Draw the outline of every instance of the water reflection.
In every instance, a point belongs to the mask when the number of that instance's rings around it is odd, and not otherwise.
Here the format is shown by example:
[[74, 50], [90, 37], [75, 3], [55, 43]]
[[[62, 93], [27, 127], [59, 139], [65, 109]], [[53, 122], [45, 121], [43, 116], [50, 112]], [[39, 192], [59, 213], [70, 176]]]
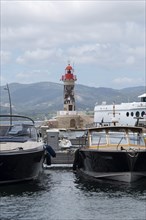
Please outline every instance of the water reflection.
[[31, 181], [24, 182], [20, 183], [9, 184], [5, 185], [0, 185], [0, 197], [9, 196], [22, 196], [28, 195], [26, 196], [31, 196], [39, 192], [39, 193], [43, 191], [49, 191], [50, 187], [50, 180], [51, 178], [49, 174], [45, 175], [47, 174], [42, 173], [38, 179]]
[[84, 191], [85, 192], [92, 193], [90, 192], [95, 192], [100, 193], [98, 192], [108, 193], [108, 196], [112, 196], [113, 194], [114, 198], [117, 194], [117, 196], [130, 195], [135, 196], [142, 195], [146, 197], [146, 179], [142, 179], [136, 182], [132, 183], [128, 183], [116, 181], [106, 180], [93, 180], [85, 179], [84, 177], [78, 176], [76, 173], [76, 177], [74, 181], [76, 185], [77, 188]]
[[124, 219], [146, 219], [145, 205], [146, 197], [146, 181], [142, 181], [132, 184], [126, 184], [117, 182], [101, 181], [90, 181], [82, 178], [73, 173], [71, 170], [46, 170], [39, 180], [33, 181], [26, 183], [16, 184], [4, 186], [0, 186], [0, 219], [20, 219], [22, 220], [27, 219], [36, 220], [40, 219], [44, 220], [49, 219], [53, 220], [74, 219], [95, 219], [99, 220], [104, 219], [117, 219], [121, 220]]

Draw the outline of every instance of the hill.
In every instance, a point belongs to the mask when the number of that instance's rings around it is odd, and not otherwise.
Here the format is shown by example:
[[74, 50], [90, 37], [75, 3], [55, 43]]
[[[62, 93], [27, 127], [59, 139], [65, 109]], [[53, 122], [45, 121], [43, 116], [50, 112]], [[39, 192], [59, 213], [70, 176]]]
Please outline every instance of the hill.
[[[21, 114], [38, 117], [47, 115], [57, 111], [63, 110], [63, 84], [56, 83], [50, 82], [38, 82], [40, 83], [26, 84], [13, 83], [9, 84], [9, 88], [11, 96], [12, 105], [13, 109], [13, 113]], [[106, 88], [102, 87], [96, 88], [78, 84], [76, 83], [75, 88], [76, 110], [86, 110], [93, 111], [96, 102], [101, 103], [105, 101], [109, 104], [114, 102], [117, 104], [123, 102], [128, 102], [139, 101], [138, 96], [142, 94], [146, 91], [146, 88], [143, 86], [126, 88], [118, 90], [110, 88]], [[0, 86], [1, 96], [1, 113], [9, 113], [9, 103], [8, 94], [6, 90], [4, 90], [5, 86]]]

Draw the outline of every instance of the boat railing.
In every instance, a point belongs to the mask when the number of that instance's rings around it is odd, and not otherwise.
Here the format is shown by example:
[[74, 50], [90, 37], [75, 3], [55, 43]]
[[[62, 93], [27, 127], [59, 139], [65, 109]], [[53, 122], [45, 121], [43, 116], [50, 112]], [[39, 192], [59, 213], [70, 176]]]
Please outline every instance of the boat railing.
[[117, 143], [117, 147], [116, 147], [118, 151], [118, 148], [122, 141], [124, 137], [121, 137], [121, 138], [118, 144]]
[[146, 146], [129, 145], [120, 145], [118, 146], [115, 144], [110, 145], [106, 144], [100, 145], [96, 144], [98, 145], [93, 145], [86, 148], [93, 149], [94, 151], [94, 149], [102, 151], [106, 150], [105, 151], [109, 150], [110, 152], [111, 150], [119, 152], [118, 151], [122, 152], [120, 151], [132, 151], [130, 150], [136, 151], [140, 151], [145, 149], [146, 151]]
[[86, 126], [87, 130], [89, 128], [95, 127], [93, 128], [105, 126], [109, 126], [113, 125], [113, 122], [92, 122], [94, 123], [87, 124]]

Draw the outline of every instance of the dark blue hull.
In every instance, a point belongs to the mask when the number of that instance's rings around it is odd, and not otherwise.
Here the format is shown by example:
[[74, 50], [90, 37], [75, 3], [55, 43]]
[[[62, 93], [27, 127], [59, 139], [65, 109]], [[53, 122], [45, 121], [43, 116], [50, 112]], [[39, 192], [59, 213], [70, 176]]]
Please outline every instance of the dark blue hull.
[[76, 164], [77, 170], [78, 170], [82, 172], [82, 174], [96, 178], [104, 178], [123, 181], [128, 182], [132, 182], [144, 177], [146, 178], [146, 150], [137, 152], [131, 151], [130, 152], [124, 151], [109, 151], [87, 150], [81, 149], [76, 156], [75, 161], [74, 168]]
[[41, 146], [40, 148], [38, 148], [27, 150], [21, 150], [4, 152], [0, 152], [0, 184], [17, 182], [35, 179], [39, 174], [42, 170], [44, 155], [44, 150]]

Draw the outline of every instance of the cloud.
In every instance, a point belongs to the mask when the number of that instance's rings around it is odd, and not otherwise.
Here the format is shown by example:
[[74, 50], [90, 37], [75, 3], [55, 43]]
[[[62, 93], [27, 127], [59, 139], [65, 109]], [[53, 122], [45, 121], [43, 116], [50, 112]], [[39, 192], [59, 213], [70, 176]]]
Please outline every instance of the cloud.
[[24, 83], [28, 83], [30, 82], [30, 78], [33, 78], [33, 82], [44, 81], [45, 81], [46, 77], [49, 77], [50, 74], [48, 70], [35, 70], [35, 69], [31, 71], [26, 71], [17, 73], [16, 76], [17, 80], [19, 81], [19, 80], [23, 82]]
[[32, 65], [37, 63], [39, 66], [41, 62], [48, 62], [48, 60], [53, 60], [62, 56], [62, 50], [59, 48], [55, 49], [57, 48], [47, 49], [49, 50], [45, 49], [38, 48], [38, 49], [30, 51], [30, 50], [24, 52], [24, 54], [18, 57], [17, 56], [16, 62], [19, 64], [28, 64]]
[[16, 62], [20, 63], [21, 64], [25, 64], [27, 62], [33, 62], [33, 61], [35, 62], [43, 60], [50, 58], [49, 57], [52, 53], [52, 51], [49, 51], [41, 49], [37, 49], [33, 51], [25, 51], [24, 55], [17, 58]]
[[[56, 1], [12, 1], [1, 1], [1, 49], [3, 53], [1, 57], [3, 64], [2, 74], [8, 79], [20, 80], [22, 77], [15, 78], [18, 72], [21, 73], [31, 72], [35, 75], [35, 69], [42, 70], [50, 69], [48, 70], [54, 74], [53, 79], [57, 80], [58, 76], [55, 72], [59, 72], [62, 67], [69, 60], [76, 63], [82, 71], [79, 76], [85, 75], [83, 80], [80, 76], [81, 82], [93, 84], [96, 82], [89, 82], [88, 78], [89, 70], [92, 66], [92, 75], [99, 70], [103, 73], [112, 75], [120, 70], [125, 75], [132, 71], [135, 77], [138, 71], [142, 76], [145, 72], [145, 20], [145, 1]], [[6, 66], [6, 62], [14, 61], [12, 65]], [[101, 76], [98, 76], [98, 82], [102, 81]], [[13, 72], [13, 77], [10, 77], [9, 71]], [[35, 77], [30, 77], [30, 81]]]
[[0, 74], [0, 86], [7, 84], [8, 82], [6, 78]]
[[118, 77], [120, 78], [115, 78], [113, 81], [114, 84], [119, 85], [123, 87], [123, 86], [126, 87], [127, 83], [130, 87], [130, 85], [133, 86], [139, 85], [143, 85], [143, 79], [139, 77], [135, 78], [123, 77]]
[[0, 53], [0, 60], [2, 65], [5, 64], [6, 64], [10, 61], [11, 57], [11, 52], [9, 51], [5, 51], [1, 50]]
[[129, 3], [119, 2], [104, 2], [98, 1], [88, 2], [76, 2], [72, 1], [68, 2], [60, 1], [61, 2], [43, 1], [44, 2], [38, 1], [17, 1], [17, 5], [12, 2], [2, 2], [2, 17], [4, 17], [1, 22], [2, 26], [2, 37], [3, 41], [13, 42], [17, 40], [18, 46], [27, 42], [30, 49], [40, 45], [50, 45], [66, 43], [74, 43], [83, 41], [88, 42], [92, 40], [101, 42], [112, 41], [123, 41], [128, 38], [128, 40], [136, 40], [139, 36], [141, 39], [141, 26], [139, 26], [139, 22], [144, 22], [144, 16], [140, 15], [144, 12], [142, 2]]
[[134, 65], [135, 60], [134, 56], [129, 56], [126, 60], [126, 64], [132, 65], [133, 63]]

